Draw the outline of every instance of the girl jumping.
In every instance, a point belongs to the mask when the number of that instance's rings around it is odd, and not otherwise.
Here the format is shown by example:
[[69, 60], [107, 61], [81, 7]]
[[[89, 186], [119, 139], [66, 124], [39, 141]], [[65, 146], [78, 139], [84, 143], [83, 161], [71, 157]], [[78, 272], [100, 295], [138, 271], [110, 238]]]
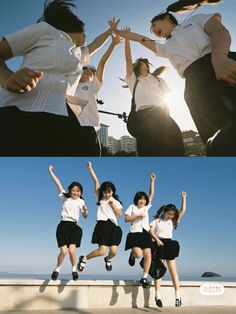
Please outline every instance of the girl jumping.
[[[165, 260], [172, 279], [173, 284], [175, 291], [175, 306], [178, 307], [182, 305], [180, 293], [179, 280], [176, 264], [175, 258], [179, 255], [179, 243], [172, 239], [172, 234], [174, 229], [176, 229], [178, 223], [182, 218], [186, 210], [186, 192], [182, 192], [182, 204], [180, 212], [174, 204], [169, 204], [160, 208], [155, 215], [155, 219], [151, 222], [150, 227], [150, 233], [155, 241], [154, 249], [160, 259]], [[155, 290], [155, 299], [157, 307], [162, 307], [162, 303], [160, 293], [161, 283], [161, 279], [154, 280]]]
[[69, 250], [70, 259], [72, 267], [72, 276], [73, 280], [78, 280], [78, 275], [76, 267], [76, 256], [75, 251], [76, 247], [80, 247], [81, 240], [82, 236], [82, 230], [77, 224], [80, 217], [80, 213], [82, 213], [83, 217], [87, 219], [88, 211], [85, 202], [82, 197], [83, 187], [79, 182], [73, 182], [68, 186], [68, 190], [66, 193], [59, 180], [54, 173], [53, 165], [49, 165], [49, 172], [59, 191], [59, 195], [62, 199], [61, 222], [57, 225], [56, 236], [59, 249], [60, 247], [60, 252], [57, 259], [57, 264], [52, 273], [51, 278], [52, 280], [56, 280], [58, 276], [63, 262], [68, 250]]
[[143, 256], [144, 258], [143, 271], [144, 269], [143, 275], [140, 282], [144, 288], [148, 288], [150, 285], [147, 278], [149, 269], [151, 264], [151, 253], [152, 241], [151, 237], [149, 233], [150, 228], [149, 223], [149, 217], [148, 213], [153, 199], [154, 193], [154, 184], [156, 176], [153, 172], [150, 176], [150, 184], [149, 197], [145, 192], [141, 191], [137, 192], [134, 197], [133, 204], [129, 206], [125, 213], [125, 222], [131, 222], [130, 232], [127, 237], [126, 241], [125, 250], [132, 249], [130, 256], [128, 261], [130, 266], [134, 266], [136, 258]]
[[104, 259], [105, 263], [105, 267], [107, 271], [111, 271], [112, 269], [111, 259], [117, 254], [118, 247], [121, 241], [122, 235], [122, 231], [117, 222], [117, 216], [120, 217], [122, 216], [122, 206], [120, 201], [118, 195], [116, 195], [116, 189], [113, 183], [108, 181], [103, 182], [100, 187], [98, 179], [93, 169], [91, 162], [88, 162], [87, 166], [94, 182], [95, 192], [98, 199], [97, 220], [92, 237], [92, 243], [97, 243], [99, 247], [91, 252], [85, 256], [80, 256], [78, 265], [77, 267], [79, 272], [83, 271], [87, 261], [95, 257], [104, 256], [108, 246], [109, 250], [108, 255]]

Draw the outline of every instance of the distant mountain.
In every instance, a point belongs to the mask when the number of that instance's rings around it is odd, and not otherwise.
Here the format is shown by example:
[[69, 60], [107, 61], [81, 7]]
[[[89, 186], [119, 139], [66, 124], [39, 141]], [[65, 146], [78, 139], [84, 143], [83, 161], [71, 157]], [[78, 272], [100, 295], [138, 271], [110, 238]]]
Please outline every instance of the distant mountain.
[[221, 277], [221, 275], [213, 272], [205, 272], [200, 276], [203, 277]]

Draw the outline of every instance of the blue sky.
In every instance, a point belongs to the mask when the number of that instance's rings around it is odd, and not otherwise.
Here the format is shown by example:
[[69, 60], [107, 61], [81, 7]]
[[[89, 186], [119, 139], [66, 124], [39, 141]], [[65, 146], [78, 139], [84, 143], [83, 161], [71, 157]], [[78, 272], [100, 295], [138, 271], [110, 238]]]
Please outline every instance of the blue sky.
[[[173, 2], [169, 0], [109, 0], [101, 0], [97, 1], [93, 0], [74, 0], [77, 7], [75, 11], [86, 24], [87, 43], [91, 42], [94, 38], [103, 32], [107, 29], [107, 22], [113, 15], [121, 19], [120, 27], [130, 26], [133, 31], [152, 37], [149, 31], [150, 21], [152, 17], [167, 7], [167, 5]], [[130, 101], [131, 95], [128, 89], [121, 89], [122, 82], [117, 77], [124, 77], [125, 73], [124, 52], [124, 45], [120, 44], [116, 49], [114, 53], [106, 67], [104, 79], [104, 84], [100, 93], [100, 97], [105, 102], [99, 109], [121, 113], [130, 111]], [[148, 57], [153, 65], [153, 69], [161, 65], [165, 65], [169, 66], [169, 70], [163, 76], [171, 88], [173, 96], [170, 102], [170, 108], [172, 115], [182, 130], [196, 129], [184, 101], [183, 97], [184, 81], [177, 75], [175, 71], [166, 59], [158, 58], [150, 51], [138, 44], [132, 43], [133, 59], [141, 56]], [[17, 31], [19, 29], [31, 24], [35, 23], [40, 16], [43, 9], [44, 0], [9, 0], [0, 2], [0, 22], [1, 20], [0, 36]], [[225, 0], [222, 4], [211, 6], [204, 6], [197, 12], [202, 13], [211, 13], [218, 12], [222, 14], [225, 26], [231, 31], [232, 39], [231, 49], [236, 51], [236, 37], [235, 18], [234, 14], [236, 7], [236, 2], [233, 0]], [[109, 115], [101, 114], [101, 122], [111, 126], [109, 130], [109, 135], [119, 137], [127, 133], [125, 125], [121, 119]], [[104, 51], [108, 47], [108, 42], [104, 47], [93, 56], [90, 63], [97, 65]], [[9, 65], [15, 70], [19, 64], [20, 59], [10, 61]], [[179, 22], [184, 19], [187, 15], [177, 15]]]
[[[187, 210], [173, 237], [181, 243], [181, 251], [178, 261], [180, 275], [195, 275], [199, 276], [206, 271], [213, 271], [225, 276], [236, 276], [235, 263], [236, 257], [235, 248], [236, 195], [235, 197], [236, 185], [235, 177], [236, 169], [236, 158], [202, 158], [190, 157], [188, 158], [91, 158], [95, 170], [101, 182], [105, 180], [110, 180], [114, 182], [125, 209], [131, 204], [135, 193], [139, 190], [149, 191], [149, 174], [154, 171], [157, 175], [156, 189], [152, 207], [150, 211], [151, 218], [160, 206], [171, 202], [180, 207], [182, 190], [187, 192]], [[87, 203], [89, 211], [89, 216], [87, 220], [81, 218], [80, 225], [84, 231], [81, 248], [77, 250], [77, 256], [87, 253], [97, 246], [90, 243], [96, 217], [96, 200], [94, 195], [93, 184], [86, 167], [87, 158], [0, 158], [0, 165], [0, 230], [1, 248], [0, 271], [21, 272], [50, 273], [55, 263], [58, 252], [55, 235], [56, 227], [60, 219], [60, 202], [57, 189], [48, 173], [48, 164], [53, 163], [57, 175], [65, 188], [74, 180], [78, 180], [84, 185], [84, 197]], [[124, 250], [125, 241], [129, 226], [122, 218], [118, 220], [123, 232], [123, 238], [118, 254], [113, 263], [113, 275], [139, 275], [141, 270], [138, 265], [133, 268], [129, 267], [127, 261], [129, 253]], [[103, 258], [97, 258], [89, 262], [83, 274], [106, 274]], [[62, 269], [62, 273], [69, 273], [71, 269], [68, 256]]]

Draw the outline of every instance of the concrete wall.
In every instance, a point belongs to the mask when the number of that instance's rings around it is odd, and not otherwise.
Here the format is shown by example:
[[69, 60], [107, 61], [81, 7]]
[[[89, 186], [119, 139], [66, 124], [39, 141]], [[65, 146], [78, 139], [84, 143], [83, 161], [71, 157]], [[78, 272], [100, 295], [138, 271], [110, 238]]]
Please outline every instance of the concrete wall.
[[[54, 281], [42, 280], [4, 279], [0, 281], [0, 310], [40, 310], [73, 309], [104, 308], [117, 308], [121, 307], [124, 308], [152, 306], [155, 307], [154, 294], [154, 289], [153, 285], [150, 289], [143, 289], [138, 282], [132, 281], [114, 281], [110, 280], [102, 281], [96, 281], [80, 280], [76, 282], [63, 280]], [[181, 292], [184, 306], [209, 305], [213, 305], [236, 306], [236, 283], [198, 282], [181, 282]], [[164, 281], [162, 289], [162, 300], [165, 306], [174, 306], [174, 290], [171, 281]]]

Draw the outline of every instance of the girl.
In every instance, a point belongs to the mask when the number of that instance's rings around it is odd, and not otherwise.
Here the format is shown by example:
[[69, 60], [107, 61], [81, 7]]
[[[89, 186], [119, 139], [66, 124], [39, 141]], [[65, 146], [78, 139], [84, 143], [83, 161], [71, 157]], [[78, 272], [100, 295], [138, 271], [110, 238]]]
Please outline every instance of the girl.
[[[135, 114], [139, 116], [140, 121], [134, 120], [137, 130], [136, 141], [137, 139], [137, 150], [139, 156], [184, 156], [184, 146], [181, 132], [178, 126], [170, 116], [168, 107], [165, 101], [165, 96], [170, 90], [165, 81], [158, 76], [166, 67], [162, 67], [156, 70], [156, 75], [155, 76], [150, 73], [150, 64], [148, 59], [140, 58], [133, 64], [131, 53], [130, 41], [126, 38], [125, 43], [126, 71], [126, 82], [130, 90], [133, 95], [132, 106], [135, 106], [130, 110], [135, 110]], [[126, 32], [130, 32], [130, 28], [126, 28]]]
[[105, 263], [105, 267], [107, 271], [111, 271], [112, 269], [111, 259], [117, 254], [117, 250], [122, 238], [122, 230], [118, 225], [116, 216], [121, 217], [122, 215], [122, 206], [120, 201], [118, 195], [116, 195], [116, 189], [113, 183], [108, 181], [104, 182], [100, 185], [97, 177], [93, 169], [91, 162], [88, 162], [87, 166], [89, 170], [91, 176], [94, 182], [95, 192], [97, 195], [98, 200], [97, 205], [98, 205], [97, 214], [97, 220], [92, 237], [92, 243], [98, 243], [99, 248], [91, 252], [85, 256], [80, 256], [78, 265], [77, 267], [79, 272], [83, 271], [87, 261], [95, 257], [104, 256], [108, 246], [109, 250], [108, 255], [104, 259]]
[[100, 126], [99, 121], [99, 116], [96, 101], [98, 97], [98, 93], [102, 85], [104, 68], [107, 61], [111, 55], [114, 49], [120, 42], [119, 36], [113, 37], [112, 35], [112, 42], [109, 47], [105, 53], [102, 57], [98, 65], [97, 69], [92, 66], [84, 66], [81, 78], [77, 88], [74, 96], [66, 98], [70, 107], [78, 119], [79, 125], [81, 126], [78, 130], [78, 134], [74, 134], [78, 138], [82, 138], [83, 140], [80, 144], [80, 156], [100, 156], [100, 146], [98, 138], [95, 129], [99, 129]]
[[133, 202], [135, 203], [129, 206], [125, 213], [125, 222], [131, 222], [130, 232], [127, 236], [125, 250], [132, 249], [130, 255], [128, 262], [130, 266], [134, 266], [136, 257], [137, 258], [144, 256], [143, 271], [143, 275], [140, 282], [144, 288], [148, 288], [150, 285], [147, 278], [149, 269], [151, 264], [151, 251], [152, 241], [151, 237], [149, 233], [150, 226], [149, 225], [149, 216], [148, 214], [154, 194], [154, 184], [156, 176], [153, 172], [150, 176], [150, 185], [149, 196], [144, 192], [140, 191], [136, 193]]
[[[1, 155], [78, 155], [78, 146], [72, 135], [78, 130], [77, 120], [67, 107], [65, 100], [67, 95], [73, 96], [82, 72], [82, 66], [88, 62], [90, 55], [100, 47], [116, 28], [118, 21], [109, 21], [110, 28], [86, 47], [81, 48], [85, 43], [84, 23], [71, 12], [72, 1], [62, 0], [56, 0], [52, 1], [46, 0], [43, 15], [37, 24], [25, 28], [14, 34], [8, 35], [0, 42], [0, 83], [2, 87], [0, 93], [0, 134], [5, 134], [0, 138]], [[16, 56], [23, 56], [23, 62], [20, 69], [14, 73], [6, 66], [6, 60]]]
[[79, 182], [72, 182], [68, 188], [68, 192], [65, 192], [59, 180], [54, 173], [53, 165], [49, 165], [49, 172], [58, 189], [60, 193], [59, 195], [62, 199], [61, 222], [58, 224], [56, 234], [58, 246], [60, 249], [60, 253], [57, 259], [57, 264], [52, 273], [51, 278], [52, 280], [56, 280], [58, 276], [63, 262], [68, 250], [69, 250], [70, 259], [72, 267], [72, 276], [73, 280], [78, 280], [78, 275], [76, 267], [76, 256], [75, 251], [76, 247], [80, 247], [81, 240], [82, 236], [82, 230], [77, 224], [80, 217], [80, 213], [82, 213], [83, 217], [87, 219], [88, 211], [85, 202], [82, 197], [83, 187]]
[[[236, 111], [235, 107], [236, 95], [236, 53], [229, 52], [231, 40], [229, 31], [224, 26], [221, 22], [221, 15], [217, 13], [215, 14], [197, 14], [190, 17], [179, 25], [177, 21], [167, 7], [167, 12], [155, 16], [151, 21], [151, 31], [158, 37], [164, 38], [166, 40], [164, 44], [156, 42], [145, 36], [121, 30], [120, 34], [126, 38], [139, 42], [159, 56], [168, 58], [181, 77], [185, 79], [185, 99], [202, 140], [205, 144], [219, 130], [211, 144], [208, 148], [207, 155], [236, 156]], [[178, 1], [178, 10], [183, 2], [185, 1]], [[171, 9], [175, 12], [175, 3]], [[220, 136], [221, 141], [217, 141], [217, 136]], [[191, 3], [196, 3], [200, 1], [191, 1]], [[223, 148], [221, 143], [226, 143]]]
[[[186, 192], [182, 192], [182, 203], [181, 210], [176, 209], [175, 205], [171, 204], [166, 205], [161, 207], [157, 212], [153, 220], [150, 225], [150, 233], [155, 241], [154, 248], [155, 252], [162, 260], [166, 260], [167, 266], [170, 273], [173, 284], [175, 291], [175, 306], [178, 307], [182, 305], [180, 294], [179, 280], [177, 271], [175, 258], [179, 255], [179, 242], [172, 240], [172, 234], [174, 229], [176, 229], [178, 223], [182, 218], [186, 210]], [[162, 307], [162, 303], [160, 293], [161, 279], [154, 280], [155, 292], [155, 299], [157, 307]]]

